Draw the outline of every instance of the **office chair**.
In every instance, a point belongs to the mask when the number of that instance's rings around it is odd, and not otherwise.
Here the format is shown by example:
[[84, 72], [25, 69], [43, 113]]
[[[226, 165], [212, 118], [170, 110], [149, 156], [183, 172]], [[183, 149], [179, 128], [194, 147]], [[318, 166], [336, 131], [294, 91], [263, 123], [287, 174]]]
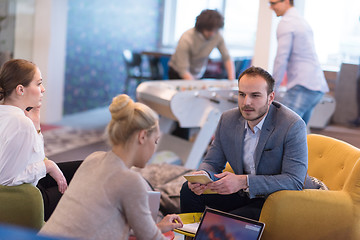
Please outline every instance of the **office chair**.
[[266, 224], [266, 227], [262, 239], [275, 239], [279, 240], [286, 239], [298, 240], [309, 239], [347, 239], [351, 240], [360, 239], [360, 183], [360, 149], [340, 140], [330, 137], [314, 134], [309, 134], [307, 138], [308, 144], [308, 173], [325, 183], [329, 190], [306, 189], [302, 191], [292, 191], [286, 190], [273, 193], [266, 200], [261, 213], [260, 220]]
[[[345, 142], [331, 137], [315, 134], [310, 134], [307, 136], [308, 148], [308, 175], [315, 177], [324, 183], [330, 190], [310, 189], [305, 189], [301, 191], [285, 190], [275, 192], [268, 196], [262, 209], [259, 221], [264, 222], [266, 226], [261, 239], [291, 240], [306, 240], [311, 239], [322, 240], [326, 239], [339, 240], [345, 239], [354, 240], [360, 240], [360, 149]], [[200, 220], [201, 213], [186, 213], [180, 215], [184, 223], [189, 223]], [[228, 162], [224, 171], [234, 172]]]

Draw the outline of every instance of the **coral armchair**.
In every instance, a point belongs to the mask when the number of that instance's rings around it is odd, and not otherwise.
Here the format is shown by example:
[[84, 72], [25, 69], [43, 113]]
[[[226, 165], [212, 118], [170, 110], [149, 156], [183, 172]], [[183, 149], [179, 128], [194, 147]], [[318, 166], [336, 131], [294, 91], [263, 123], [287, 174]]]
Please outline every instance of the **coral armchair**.
[[309, 164], [308, 171], [309, 175], [317, 178], [326, 184], [329, 190], [324, 190], [306, 189], [302, 191], [290, 191], [286, 190], [273, 193], [266, 200], [263, 209], [261, 213], [260, 220], [266, 224], [264, 233], [262, 239], [266, 240], [273, 239], [281, 240], [286, 239], [298, 240], [303, 239], [310, 240], [321, 239], [360, 239], [360, 149], [342, 141], [329, 137], [313, 134], [308, 135]]

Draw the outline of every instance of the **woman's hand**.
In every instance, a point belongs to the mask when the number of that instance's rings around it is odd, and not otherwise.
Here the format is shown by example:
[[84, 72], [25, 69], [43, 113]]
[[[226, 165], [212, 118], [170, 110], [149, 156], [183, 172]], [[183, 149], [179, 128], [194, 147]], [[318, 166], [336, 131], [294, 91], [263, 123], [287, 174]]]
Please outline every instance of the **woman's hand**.
[[46, 159], [47, 160], [44, 160], [46, 168], [46, 172], [57, 182], [59, 191], [60, 192], [63, 194], [67, 188], [68, 185], [67, 184], [66, 179], [63, 174], [59, 168], [56, 164], [56, 163], [50, 160]]
[[36, 106], [38, 107], [33, 107], [30, 111], [26, 111], [25, 109], [25, 115], [30, 118], [33, 122], [35, 126], [36, 130], [40, 130], [40, 106]]
[[178, 215], [174, 214], [169, 214], [171, 215], [166, 215], [157, 225], [158, 227], [161, 231], [163, 233], [174, 230], [175, 228], [179, 228], [183, 226], [183, 224], [180, 217]]

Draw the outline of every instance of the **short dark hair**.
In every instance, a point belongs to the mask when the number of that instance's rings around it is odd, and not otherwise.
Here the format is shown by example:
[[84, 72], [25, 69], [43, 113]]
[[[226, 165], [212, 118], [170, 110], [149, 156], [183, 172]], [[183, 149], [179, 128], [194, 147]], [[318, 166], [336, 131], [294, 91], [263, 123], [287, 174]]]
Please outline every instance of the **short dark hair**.
[[289, 0], [290, 5], [293, 6], [294, 6], [294, 0]]
[[29, 61], [22, 59], [13, 59], [8, 61], [3, 64], [0, 70], [0, 100], [2, 100], [9, 96], [12, 92], [18, 85], [22, 85], [26, 87], [30, 84], [35, 74], [37, 66], [33, 63]]
[[211, 30], [216, 30], [224, 27], [224, 19], [222, 15], [216, 10], [205, 9], [207, 10], [203, 10], [196, 18], [195, 28], [198, 32], [202, 32], [204, 30], [213, 31]]
[[245, 75], [256, 76], [260, 76], [264, 78], [266, 80], [268, 87], [267, 93], [269, 94], [273, 92], [274, 88], [275, 82], [274, 78], [272, 77], [270, 73], [269, 73], [265, 70], [259, 67], [257, 67], [251, 66], [251, 67], [247, 69], [239, 75], [238, 82], [239, 82], [241, 78]]

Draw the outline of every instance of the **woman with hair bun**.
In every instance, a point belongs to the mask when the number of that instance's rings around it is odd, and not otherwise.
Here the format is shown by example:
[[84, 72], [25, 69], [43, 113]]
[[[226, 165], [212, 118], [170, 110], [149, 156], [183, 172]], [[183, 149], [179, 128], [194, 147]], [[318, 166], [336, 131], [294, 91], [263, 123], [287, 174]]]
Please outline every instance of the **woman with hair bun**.
[[[16, 186], [25, 183], [29, 183], [38, 187], [42, 194], [44, 202], [45, 221], [50, 216], [56, 205], [64, 192], [67, 188], [67, 179], [69, 180], [76, 169], [80, 162], [75, 163], [76, 167], [72, 168], [74, 163], [64, 163], [65, 169], [45, 157], [43, 137], [40, 128], [40, 109], [43, 96], [45, 89], [42, 83], [42, 77], [39, 68], [33, 63], [29, 61], [21, 59], [14, 59], [8, 61], [3, 64], [0, 70], [0, 178], [0, 184], [7, 186]], [[65, 178], [69, 174], [69, 178]], [[70, 170], [67, 171], [68, 166]]]
[[137, 239], [167, 239], [161, 234], [182, 226], [181, 218], [175, 214], [165, 216], [157, 225], [152, 218], [148, 203], [148, 197], [145, 180], [136, 172], [129, 169], [133, 166], [143, 168], [154, 152], [160, 135], [157, 115], [152, 109], [141, 103], [135, 102], [128, 96], [124, 94], [114, 98], [109, 108], [112, 118], [106, 130], [112, 150], [108, 152], [96, 152], [88, 156], [76, 172], [69, 187], [60, 201], [56, 209], [51, 217], [41, 230], [40, 234], [86, 239], [128, 239], [130, 229], [132, 229]]

